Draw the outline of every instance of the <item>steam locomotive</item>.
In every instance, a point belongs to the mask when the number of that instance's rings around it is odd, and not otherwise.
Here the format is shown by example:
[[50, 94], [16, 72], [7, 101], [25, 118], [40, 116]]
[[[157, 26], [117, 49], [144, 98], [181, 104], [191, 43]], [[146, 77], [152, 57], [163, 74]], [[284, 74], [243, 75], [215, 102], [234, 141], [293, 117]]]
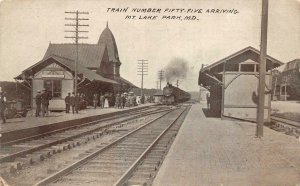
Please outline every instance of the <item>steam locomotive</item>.
[[169, 105], [179, 103], [184, 102], [190, 99], [191, 95], [188, 93], [176, 87], [172, 86], [172, 84], [168, 83], [167, 84], [163, 89], [163, 104]]

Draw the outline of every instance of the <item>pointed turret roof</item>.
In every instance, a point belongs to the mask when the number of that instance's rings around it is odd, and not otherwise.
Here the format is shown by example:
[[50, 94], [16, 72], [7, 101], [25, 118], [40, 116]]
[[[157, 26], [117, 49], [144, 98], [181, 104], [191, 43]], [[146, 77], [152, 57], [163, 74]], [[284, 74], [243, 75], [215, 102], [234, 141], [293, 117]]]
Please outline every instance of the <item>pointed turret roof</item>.
[[102, 48], [107, 48], [109, 59], [109, 61], [116, 62], [120, 62], [119, 60], [119, 56], [117, 47], [115, 39], [113, 34], [109, 28], [108, 25], [108, 21], [106, 27], [102, 32], [98, 41], [98, 45]]

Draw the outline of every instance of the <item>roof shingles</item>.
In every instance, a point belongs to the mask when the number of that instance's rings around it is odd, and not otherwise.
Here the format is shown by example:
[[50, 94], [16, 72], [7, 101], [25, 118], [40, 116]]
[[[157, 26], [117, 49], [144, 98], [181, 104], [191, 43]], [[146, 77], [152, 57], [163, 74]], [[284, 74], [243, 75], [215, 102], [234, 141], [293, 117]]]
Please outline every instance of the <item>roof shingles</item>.
[[[101, 63], [104, 52], [103, 48], [96, 44], [79, 44], [78, 47], [78, 60], [79, 64], [88, 68], [99, 68]], [[43, 59], [47, 58], [52, 55], [60, 56], [74, 60], [76, 60], [76, 45], [74, 44], [49, 44], [49, 46]]]

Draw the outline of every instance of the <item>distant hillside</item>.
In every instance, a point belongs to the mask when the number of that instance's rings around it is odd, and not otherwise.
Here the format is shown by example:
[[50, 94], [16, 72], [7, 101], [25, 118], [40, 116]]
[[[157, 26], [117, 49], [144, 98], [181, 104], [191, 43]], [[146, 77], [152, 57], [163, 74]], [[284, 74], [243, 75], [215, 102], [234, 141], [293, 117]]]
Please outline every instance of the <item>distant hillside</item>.
[[[152, 95], [158, 91], [160, 90], [158, 89], [143, 89], [143, 93], [146, 95]], [[134, 92], [135, 95], [140, 95], [141, 91], [141, 89], [139, 88], [134, 88], [130, 91]]]

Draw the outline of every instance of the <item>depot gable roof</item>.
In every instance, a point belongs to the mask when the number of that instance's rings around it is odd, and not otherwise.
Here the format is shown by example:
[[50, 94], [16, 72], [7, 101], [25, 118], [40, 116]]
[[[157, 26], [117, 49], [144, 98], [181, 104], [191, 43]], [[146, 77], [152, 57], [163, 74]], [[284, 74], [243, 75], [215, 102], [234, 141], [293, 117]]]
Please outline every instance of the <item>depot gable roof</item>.
[[[75, 64], [74, 60], [73, 60], [59, 56], [53, 55], [50, 56], [40, 61], [34, 65], [26, 69], [18, 76], [14, 79], [23, 79], [23, 75], [28, 76], [32, 75], [39, 71], [41, 69], [47, 66], [49, 63], [53, 62], [57, 63], [62, 66], [66, 68], [70, 71], [74, 72], [75, 70]], [[102, 82], [115, 84], [119, 84], [119, 83], [113, 80], [103, 77], [95, 72], [91, 70], [90, 70], [83, 66], [79, 64], [78, 64], [77, 68], [78, 70], [78, 74], [82, 74], [85, 78], [91, 81], [98, 81]]]
[[[100, 68], [101, 63], [105, 60], [105, 54], [107, 53], [108, 58], [106, 62], [115, 62], [120, 63], [118, 51], [115, 39], [113, 34], [107, 25], [103, 31], [100, 36], [97, 44], [78, 44], [78, 56], [79, 64], [87, 68], [91, 69], [95, 69]], [[64, 43], [60, 44], [54, 44], [50, 43], [46, 52], [44, 56], [44, 60], [45, 59], [52, 55], [64, 57], [72, 60], [76, 60], [76, 44], [68, 44]]]
[[[200, 70], [198, 80], [198, 85], [201, 85], [209, 89], [209, 86], [214, 85], [222, 85], [222, 80], [221, 82], [222, 77], [219, 72], [223, 72], [226, 67], [233, 65], [244, 63], [245, 64], [255, 63], [259, 63], [260, 53], [260, 51], [250, 46], [249, 46], [218, 61]], [[280, 61], [268, 55], [267, 54], [266, 61], [266, 69], [269, 70], [276, 68], [282, 65], [284, 63]]]
[[[79, 64], [85, 67], [92, 68], [99, 68], [104, 54], [105, 48], [98, 46], [100, 45], [94, 44], [79, 44], [78, 47], [78, 58]], [[77, 59], [76, 58], [76, 45], [74, 44], [52, 44], [50, 43], [46, 52], [43, 59], [47, 59], [49, 57], [54, 55], [64, 57], [73, 60]]]
[[[211, 71], [219, 71], [220, 68], [222, 72], [223, 68], [223, 63], [227, 62], [226, 63], [226, 64], [231, 63], [236, 63], [236, 61], [241, 62], [245, 61], [246, 59], [250, 57], [250, 59], [259, 63], [259, 61], [260, 51], [250, 46], [247, 47], [222, 59], [206, 67], [201, 69], [200, 72]], [[271, 68], [275, 68], [280, 66], [284, 64], [284, 63], [268, 55], [267, 56], [267, 67]], [[250, 55], [242, 55], [248, 53]]]

